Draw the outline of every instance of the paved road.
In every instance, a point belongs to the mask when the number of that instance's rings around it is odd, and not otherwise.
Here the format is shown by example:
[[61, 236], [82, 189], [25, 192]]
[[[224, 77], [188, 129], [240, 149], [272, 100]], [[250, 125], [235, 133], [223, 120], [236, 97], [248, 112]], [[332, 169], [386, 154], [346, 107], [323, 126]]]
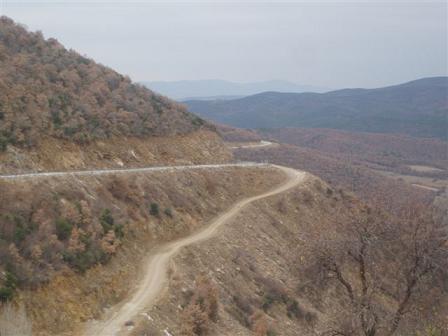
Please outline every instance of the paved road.
[[211, 221], [209, 225], [203, 229], [191, 235], [179, 240], [165, 244], [161, 247], [147, 259], [144, 271], [144, 277], [134, 292], [123, 302], [110, 310], [106, 315], [103, 320], [90, 323], [84, 331], [84, 335], [110, 336], [119, 334], [124, 335], [128, 332], [124, 326], [125, 322], [130, 320], [140, 313], [154, 302], [168, 280], [167, 275], [167, 271], [171, 258], [178, 253], [181, 248], [213, 237], [221, 226], [230, 220], [249, 204], [258, 200], [284, 192], [300, 184], [305, 179], [305, 173], [289, 168], [277, 166], [270, 166], [282, 170], [286, 175], [288, 180], [272, 190], [257, 196], [247, 198], [238, 202], [229, 209]]
[[187, 170], [206, 169], [215, 169], [231, 167], [266, 167], [268, 164], [249, 162], [240, 162], [242, 163], [222, 164], [194, 165], [173, 166], [151, 167], [141, 168], [119, 169], [82, 170], [76, 171], [52, 172], [41, 172], [18, 174], [4, 175], [0, 175], [0, 179], [7, 180], [16, 180], [21, 179], [54, 177], [73, 176], [90, 176], [114, 174], [139, 173], [165, 171]]

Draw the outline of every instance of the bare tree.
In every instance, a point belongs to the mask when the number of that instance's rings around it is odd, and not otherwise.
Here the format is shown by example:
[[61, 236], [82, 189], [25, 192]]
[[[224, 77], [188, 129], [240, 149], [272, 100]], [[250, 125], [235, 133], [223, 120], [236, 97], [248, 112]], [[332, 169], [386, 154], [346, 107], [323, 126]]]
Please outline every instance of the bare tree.
[[307, 242], [307, 254], [300, 271], [303, 276], [302, 289], [305, 293], [318, 295], [329, 318], [323, 334], [329, 336], [345, 335], [382, 336], [392, 336], [405, 324], [409, 325], [413, 317], [429, 312], [421, 310], [429, 303], [433, 305], [441, 298], [446, 297], [448, 276], [448, 243], [447, 229], [423, 206], [415, 204], [395, 218], [366, 207], [355, 212], [350, 223], [335, 223], [334, 229], [325, 233], [318, 239]]

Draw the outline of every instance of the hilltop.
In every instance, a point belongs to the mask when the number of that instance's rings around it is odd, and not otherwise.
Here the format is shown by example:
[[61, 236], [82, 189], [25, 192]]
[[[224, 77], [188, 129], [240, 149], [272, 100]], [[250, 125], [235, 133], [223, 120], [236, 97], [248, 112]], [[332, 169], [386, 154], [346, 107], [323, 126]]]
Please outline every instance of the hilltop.
[[24, 146], [32, 146], [45, 136], [67, 139], [81, 143], [118, 136], [163, 136], [188, 133], [198, 129], [203, 124], [202, 120], [187, 112], [185, 108], [136, 84], [132, 83], [130, 79], [71, 50], [67, 50], [54, 39], [45, 40], [41, 33], [28, 32], [23, 27], [3, 16], [0, 20], [0, 66], [1, 80], [0, 84], [1, 128], [1, 145], [4, 150], [8, 144]]
[[[184, 106], [152, 92], [141, 85], [135, 84], [128, 78], [71, 50], [67, 50], [55, 39], [45, 39], [41, 32], [30, 32], [7, 17], [1, 17], [0, 22], [0, 156], [2, 163], [0, 171], [74, 169], [99, 166], [118, 167], [126, 164], [143, 165], [179, 160], [196, 162], [214, 159], [209, 153], [214, 152], [218, 161], [229, 158], [212, 126], [186, 110]], [[176, 144], [181, 144], [182, 152], [177, 150]]]
[[364, 132], [389, 133], [400, 133], [414, 136], [447, 139], [446, 127], [448, 108], [448, 77], [436, 77], [417, 80], [399, 85], [375, 89], [349, 89], [334, 91], [326, 93], [289, 93], [267, 92], [235, 100], [219, 101], [185, 101], [190, 110], [209, 120], [238, 127], [249, 128], [278, 128], [285, 127], [328, 128]]

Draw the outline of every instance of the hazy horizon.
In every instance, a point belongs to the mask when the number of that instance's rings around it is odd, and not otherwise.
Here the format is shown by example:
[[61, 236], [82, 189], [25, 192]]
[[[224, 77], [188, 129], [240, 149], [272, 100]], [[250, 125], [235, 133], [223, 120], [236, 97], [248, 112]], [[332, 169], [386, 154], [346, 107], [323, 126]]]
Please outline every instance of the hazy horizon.
[[298, 84], [336, 89], [350, 87], [372, 88], [393, 85], [421, 78], [448, 75], [447, 62], [447, 3], [428, 1], [410, 2], [403, 1], [387, 2], [376, 1], [348, 2], [328, 1], [319, 3], [306, 1], [295, 2], [249, 1], [222, 1], [114, 1], [97, 1], [93, 2], [73, 1], [62, 2], [54, 1], [2, 1], [1, 13], [34, 30], [41, 30], [46, 37], [55, 37], [68, 48], [73, 49], [138, 81], [224, 80], [239, 83], [246, 83], [282, 80]]
[[[276, 78], [269, 79], [256, 81], [245, 81], [229, 80], [218, 78], [206, 78], [202, 79], [189, 79], [159, 80], [144, 80], [139, 82], [144, 83], [165, 83], [188, 82], [192, 82], [207, 81], [211, 82], [215, 81], [220, 82], [226, 82], [236, 84], [243, 84], [241, 85], [250, 84], [264, 83], [275, 82], [283, 82], [293, 84], [308, 86], [314, 87], [314, 85], [307, 85], [307, 83], [303, 83], [291, 80], [286, 79]], [[445, 74], [422, 77], [417, 77], [413, 79], [398, 82], [394, 82], [376, 87], [367, 87], [370, 88], [381, 88], [389, 86], [399, 85], [418, 80], [427, 78], [444, 77], [448, 77], [448, 73]], [[355, 89], [358, 88], [365, 88], [360, 86], [358, 87], [349, 87], [337, 88], [316, 86], [315, 87], [331, 91], [340, 89], [351, 88]]]

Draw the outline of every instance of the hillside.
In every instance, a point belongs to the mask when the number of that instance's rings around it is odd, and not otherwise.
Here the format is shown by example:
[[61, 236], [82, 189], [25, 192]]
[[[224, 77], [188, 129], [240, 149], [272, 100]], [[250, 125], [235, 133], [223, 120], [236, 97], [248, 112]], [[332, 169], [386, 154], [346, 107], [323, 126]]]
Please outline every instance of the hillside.
[[291, 127], [314, 128], [329, 128], [363, 132], [390, 133], [400, 133], [414, 136], [447, 139], [446, 129], [448, 108], [448, 77], [435, 77], [422, 79], [399, 85], [375, 89], [349, 89], [323, 93], [288, 93], [268, 92], [239, 99], [223, 101], [189, 101], [185, 102], [191, 111], [207, 119], [217, 122], [244, 128], [272, 128]]
[[268, 190], [282, 181], [284, 177], [274, 169], [260, 168], [231, 167], [217, 169], [152, 172], [94, 176], [76, 176], [72, 175], [8, 181], [0, 180], [1, 199], [0, 213], [0, 330], [5, 319], [2, 302], [12, 298], [15, 304], [22, 304], [33, 325], [33, 335], [58, 335], [73, 328], [75, 324], [101, 315], [104, 308], [123, 300], [138, 280], [141, 264], [150, 250], [168, 241], [172, 241], [204, 227], [208, 221], [239, 199]]
[[0, 21], [0, 154], [0, 172], [39, 170], [78, 169], [90, 167], [119, 167], [125, 165], [141, 165], [181, 162], [222, 162], [230, 158], [213, 127], [189, 112], [182, 106], [139, 85], [132, 83], [130, 79], [71, 50], [67, 50], [54, 39], [45, 40], [40, 32], [35, 33], [29, 32], [5, 16]]
[[0, 68], [1, 80], [0, 84], [1, 130], [1, 146], [4, 151], [9, 144], [21, 146], [34, 146], [44, 137], [54, 137], [84, 143], [97, 139], [104, 139], [116, 136], [163, 136], [188, 133], [198, 129], [204, 123], [176, 103], [153, 93], [141, 86], [134, 84], [127, 78], [110, 69], [80, 55], [74, 51], [66, 49], [54, 39], [45, 40], [41, 33], [30, 33], [6, 17], [1, 17], [0, 22]]
[[[167, 294], [155, 305], [133, 320], [136, 326], [128, 329], [131, 336], [150, 335], [158, 336], [173, 335], [186, 335], [259, 336], [280, 335], [285, 336], [340, 335], [365, 336], [360, 321], [364, 298], [366, 322], [365, 330], [372, 327], [372, 335], [387, 336], [393, 327], [395, 312], [405, 295], [405, 281], [410, 263], [405, 251], [410, 251], [404, 240], [387, 245], [379, 239], [379, 235], [390, 235], [391, 231], [379, 233], [378, 229], [366, 215], [364, 205], [351, 194], [332, 188], [309, 174], [305, 184], [273, 197], [254, 203], [222, 228], [220, 235], [199, 245], [187, 247], [184, 252], [176, 257]], [[444, 328], [447, 322], [447, 297], [439, 282], [426, 274], [423, 281], [414, 288], [411, 300], [406, 305], [406, 313], [401, 316], [396, 335], [432, 335], [424, 332], [428, 326]], [[362, 274], [366, 275], [367, 298], [362, 293]], [[364, 247], [366, 253], [361, 255], [365, 264], [357, 263], [356, 258]], [[363, 222], [368, 243], [362, 246], [362, 234]], [[407, 237], [406, 225], [400, 224], [401, 237]], [[352, 290], [354, 298], [352, 302], [346, 288]], [[359, 264], [364, 265], [364, 273], [359, 272]], [[434, 335], [446, 335], [441, 332]]]

